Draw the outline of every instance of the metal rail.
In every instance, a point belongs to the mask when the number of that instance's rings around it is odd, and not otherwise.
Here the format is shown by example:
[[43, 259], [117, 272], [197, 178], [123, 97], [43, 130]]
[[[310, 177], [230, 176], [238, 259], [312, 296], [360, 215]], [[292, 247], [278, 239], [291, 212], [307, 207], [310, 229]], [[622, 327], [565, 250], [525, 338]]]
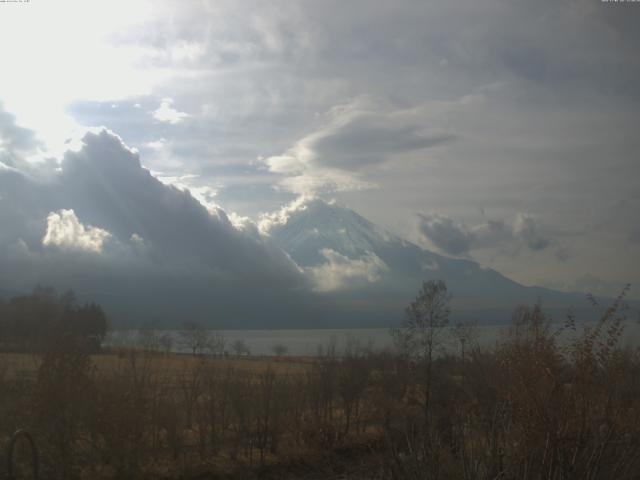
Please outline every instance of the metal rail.
[[31, 435], [26, 430], [20, 429], [15, 432], [11, 437], [7, 449], [7, 466], [8, 480], [16, 480], [14, 476], [13, 459], [15, 447], [20, 438], [26, 438], [31, 447], [32, 457], [32, 465], [33, 479], [37, 480], [39, 471], [38, 466], [39, 466], [38, 453], [36, 445]]

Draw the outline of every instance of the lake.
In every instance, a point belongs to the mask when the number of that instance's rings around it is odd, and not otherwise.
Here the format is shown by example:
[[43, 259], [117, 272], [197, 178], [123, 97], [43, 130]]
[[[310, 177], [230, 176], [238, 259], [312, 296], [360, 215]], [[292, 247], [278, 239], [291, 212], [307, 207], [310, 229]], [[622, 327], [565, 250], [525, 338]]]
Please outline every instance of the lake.
[[[231, 353], [230, 345], [237, 340], [243, 340], [249, 348], [252, 355], [272, 355], [274, 345], [280, 344], [286, 346], [289, 355], [304, 356], [317, 355], [321, 346], [325, 351], [328, 346], [334, 345], [338, 354], [343, 353], [347, 345], [357, 345], [363, 348], [369, 346], [375, 350], [381, 350], [393, 347], [392, 340], [388, 329], [378, 328], [368, 329], [319, 329], [247, 330], [228, 330], [216, 331], [224, 336], [228, 349]], [[474, 326], [475, 341], [482, 347], [491, 347], [507, 332], [509, 327], [504, 325]], [[637, 322], [627, 321], [621, 344], [625, 346], [640, 346], [640, 326]], [[131, 345], [135, 343], [137, 331], [120, 331], [112, 332], [106, 343], [111, 345], [124, 344]], [[448, 328], [441, 334], [443, 351], [456, 352], [459, 348], [459, 343]], [[187, 351], [180, 346], [180, 338], [177, 330], [157, 331], [156, 334], [161, 335], [167, 332], [173, 338], [174, 352]], [[566, 342], [568, 335], [562, 335]], [[578, 330], [584, 327], [578, 326]]]

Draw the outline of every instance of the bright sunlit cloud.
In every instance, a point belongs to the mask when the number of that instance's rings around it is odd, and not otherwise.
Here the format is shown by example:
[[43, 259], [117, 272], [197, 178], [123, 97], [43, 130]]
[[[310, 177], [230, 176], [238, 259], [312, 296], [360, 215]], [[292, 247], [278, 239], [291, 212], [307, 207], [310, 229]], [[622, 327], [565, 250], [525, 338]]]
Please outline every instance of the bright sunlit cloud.
[[173, 108], [173, 99], [169, 98], [163, 98], [159, 108], [153, 112], [153, 116], [157, 121], [165, 123], [174, 124], [180, 123], [185, 118], [189, 116], [188, 114], [179, 111]]
[[48, 246], [54, 246], [69, 249], [76, 249], [96, 253], [102, 252], [104, 242], [112, 235], [109, 232], [103, 229], [91, 226], [85, 226], [80, 222], [73, 209], [63, 209], [56, 212], [51, 212], [47, 218], [47, 229], [41, 244]]

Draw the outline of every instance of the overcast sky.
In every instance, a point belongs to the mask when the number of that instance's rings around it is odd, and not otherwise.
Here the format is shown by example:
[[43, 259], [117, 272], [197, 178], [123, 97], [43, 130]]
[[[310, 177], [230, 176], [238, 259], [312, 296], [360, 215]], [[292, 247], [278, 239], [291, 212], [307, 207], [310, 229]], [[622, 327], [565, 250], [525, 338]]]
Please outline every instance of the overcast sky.
[[[477, 260], [524, 284], [613, 295], [627, 282], [637, 285], [631, 296], [640, 299], [640, 53], [640, 3], [609, 3], [598, 0], [322, 1], [31, 1], [27, 3], [0, 3], [0, 168], [4, 188], [39, 193], [25, 194], [20, 209], [42, 212], [38, 226], [22, 220], [16, 204], [0, 208], [5, 236], [10, 227], [26, 238], [46, 231], [43, 244], [65, 245], [69, 228], [86, 251], [104, 248], [111, 237], [126, 241], [108, 248], [131, 251], [145, 236], [121, 217], [102, 217], [101, 229], [82, 224], [83, 216], [92, 216], [91, 194], [83, 192], [86, 164], [99, 169], [106, 150], [121, 159], [139, 153], [129, 166], [117, 162], [99, 173], [107, 178], [135, 177], [117, 192], [127, 198], [140, 188], [153, 193], [147, 218], [164, 214], [154, 204], [192, 218], [181, 239], [159, 229], [147, 234], [166, 239], [164, 254], [194, 236], [223, 235], [234, 249], [238, 242], [231, 224], [248, 229], [264, 215], [306, 196], [334, 199], [396, 234], [446, 255]], [[241, 242], [257, 243], [265, 272], [277, 269], [295, 284], [296, 266], [263, 244], [252, 230]], [[46, 188], [19, 184], [7, 172], [28, 172], [29, 182], [58, 175]], [[157, 180], [189, 190], [202, 206], [167, 192]], [[83, 137], [89, 127], [106, 127], [111, 133]], [[194, 240], [189, 253], [205, 247]], [[190, 229], [202, 217], [202, 227]], [[74, 211], [66, 208], [75, 197]]]

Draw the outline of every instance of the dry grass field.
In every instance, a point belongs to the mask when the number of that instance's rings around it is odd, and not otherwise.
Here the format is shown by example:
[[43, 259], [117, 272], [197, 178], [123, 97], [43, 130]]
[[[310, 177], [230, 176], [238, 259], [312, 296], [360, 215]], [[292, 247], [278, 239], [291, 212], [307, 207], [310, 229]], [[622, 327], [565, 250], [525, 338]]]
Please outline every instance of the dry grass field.
[[219, 357], [161, 353], [127, 348], [93, 355], [85, 349], [55, 343], [39, 354], [0, 353], [0, 439], [5, 439], [18, 428], [27, 428], [37, 440], [44, 478], [65, 480], [148, 479], [344, 479], [437, 480], [444, 479], [493, 480], [497, 478], [578, 480], [637, 479], [640, 458], [640, 351], [619, 346], [624, 321], [612, 308], [596, 326], [578, 332], [569, 321], [563, 328], [576, 332], [572, 343], [558, 344], [557, 325], [551, 325], [538, 307], [519, 309], [507, 335], [493, 349], [483, 349], [470, 343], [459, 354], [440, 356], [399, 350], [395, 353], [358, 350], [314, 358], [274, 357]]
[[[98, 374], [116, 371], [129, 367], [133, 353], [138, 361], [143, 361], [156, 373], [162, 373], [171, 376], [177, 376], [186, 369], [202, 363], [221, 369], [233, 368], [238, 371], [260, 373], [270, 370], [277, 374], [300, 374], [306, 372], [314, 361], [313, 357], [294, 357], [290, 356], [276, 357], [267, 356], [255, 357], [228, 357], [194, 356], [187, 354], [170, 354], [150, 353], [132, 350], [123, 350], [119, 352], [109, 352], [90, 355], [91, 362]], [[0, 371], [9, 378], [24, 377], [35, 377], [42, 360], [41, 355], [28, 353], [0, 353]]]

